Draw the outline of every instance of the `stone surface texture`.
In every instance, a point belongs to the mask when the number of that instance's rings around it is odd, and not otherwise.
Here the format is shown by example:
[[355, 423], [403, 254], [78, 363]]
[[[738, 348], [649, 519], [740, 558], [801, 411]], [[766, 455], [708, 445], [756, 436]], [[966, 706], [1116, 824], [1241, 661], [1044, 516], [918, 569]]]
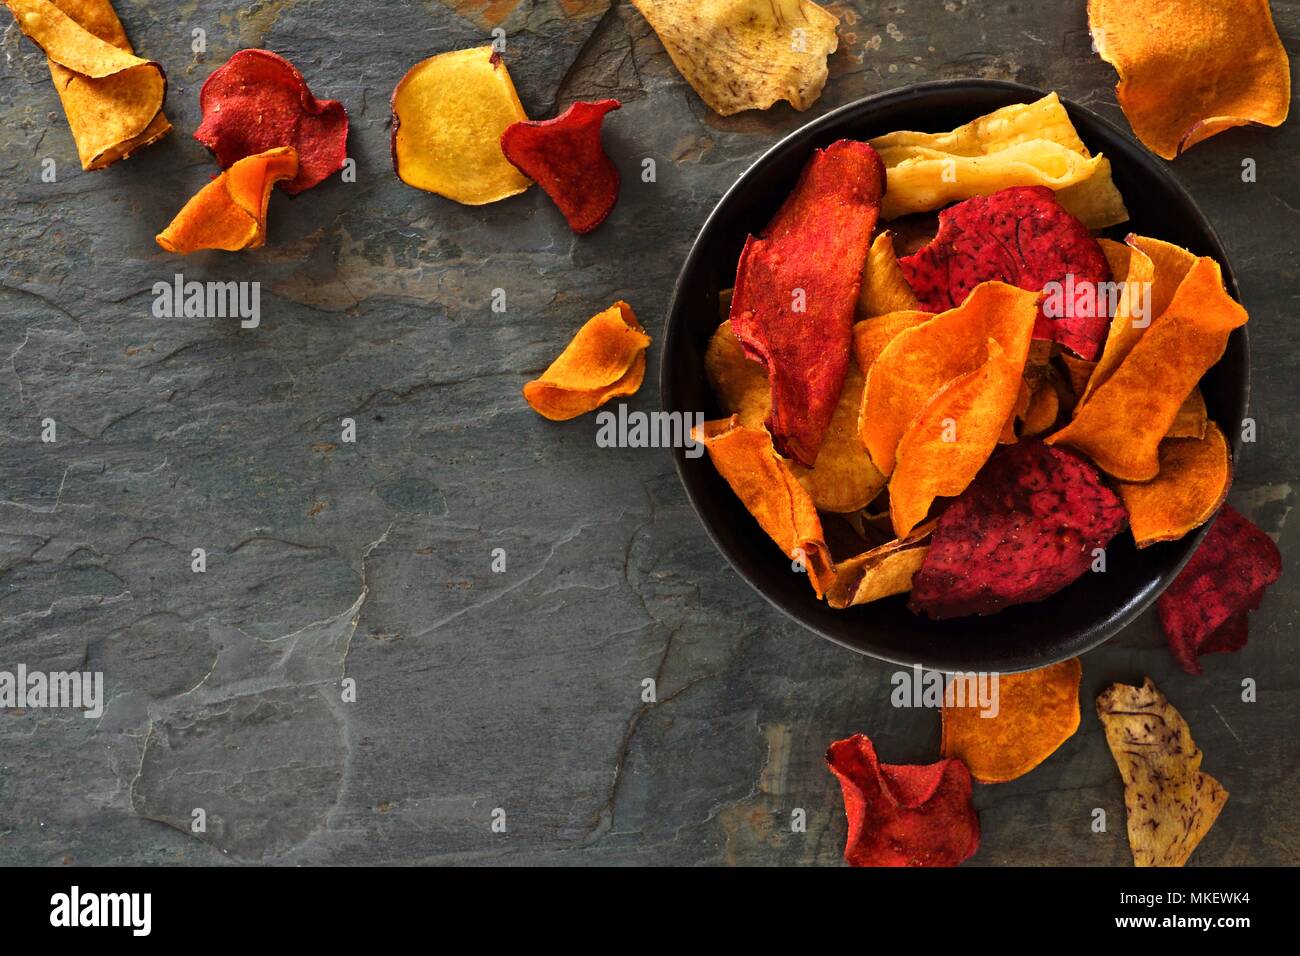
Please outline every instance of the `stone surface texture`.
[[[171, 137], [108, 172], [82, 173], [42, 56], [6, 16], [0, 39], [0, 402], [0, 668], [102, 670], [109, 703], [97, 721], [70, 710], [0, 710], [0, 864], [728, 863], [838, 865], [846, 829], [837, 786], [822, 762], [829, 741], [863, 730], [890, 763], [936, 759], [938, 713], [889, 706], [891, 667], [835, 647], [780, 616], [730, 570], [687, 505], [667, 451], [598, 449], [592, 417], [555, 425], [532, 413], [519, 394], [589, 316], [623, 297], [658, 338], [673, 281], [694, 235], [727, 186], [772, 143], [809, 120], [862, 96], [937, 77], [1001, 77], [1059, 91], [1123, 126], [1112, 69], [1091, 53], [1082, 1], [974, 0], [834, 3], [841, 36], [824, 96], [804, 115], [785, 107], [723, 119], [706, 110], [627, 0], [117, 0], [134, 45], [166, 66]], [[1294, 637], [1299, 523], [1288, 519], [1300, 466], [1296, 155], [1300, 124], [1236, 130], [1199, 145], [1172, 166], [1224, 238], [1250, 312], [1257, 443], [1245, 447], [1230, 500], [1281, 542], [1286, 572], [1252, 620], [1248, 649], [1207, 659], [1204, 678], [1179, 671], [1150, 612], [1084, 660], [1083, 727], [1045, 765], [1016, 782], [976, 789], [984, 836], [975, 864], [1128, 864], [1121, 785], [1090, 702], [1107, 682], [1151, 676], [1188, 720], [1210, 771], [1232, 795], [1193, 863], [1282, 864], [1300, 859], [1300, 657]], [[620, 97], [605, 137], [625, 180], [618, 208], [595, 234], [575, 238], [540, 189], [484, 208], [464, 207], [405, 187], [389, 167], [389, 92], [412, 63], [435, 53], [487, 42], [503, 27], [509, 65], [529, 114], [545, 118], [577, 99]], [[333, 179], [294, 200], [273, 197], [268, 245], [254, 253], [167, 256], [152, 237], [216, 170], [193, 133], [201, 82], [236, 49], [261, 45], [291, 58], [319, 96], [342, 99], [351, 114], [355, 183]], [[260, 281], [262, 323], [152, 317], [152, 285], [179, 272], [187, 278]], [[1273, 3], [1285, 43], [1300, 44], [1300, 7]], [[657, 343], [633, 409], [657, 409]], [[1094, 807], [1108, 811], [1108, 833], [1090, 832]], [[1258, 682], [1258, 703], [1241, 702], [1243, 678]], [[642, 158], [657, 160], [657, 182], [641, 182]], [[1258, 183], [1242, 183], [1242, 159], [1257, 161]], [[191, 572], [192, 549], [206, 549], [207, 572]], [[57, 421], [55, 443], [39, 440], [43, 418]], [[356, 420], [356, 443], [342, 441], [341, 419]], [[195, 808], [206, 811], [206, 833], [190, 832]], [[489, 307], [495, 288], [507, 290], [506, 312]], [[42, 160], [55, 160], [57, 182], [42, 182]], [[808, 829], [792, 833], [791, 813], [802, 808]], [[644, 679], [656, 680], [657, 701], [642, 701]], [[342, 700], [343, 679], [355, 680], [356, 702]]]

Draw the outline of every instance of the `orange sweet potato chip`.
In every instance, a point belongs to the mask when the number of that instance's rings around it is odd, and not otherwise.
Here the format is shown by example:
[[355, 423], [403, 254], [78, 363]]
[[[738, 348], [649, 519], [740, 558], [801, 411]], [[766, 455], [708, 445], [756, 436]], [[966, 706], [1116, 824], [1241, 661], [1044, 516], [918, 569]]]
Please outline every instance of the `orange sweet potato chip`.
[[1091, 377], [1096, 367], [1097, 363], [1093, 361], [1083, 360], [1062, 351], [1059, 356], [1065, 368], [1069, 383], [1077, 402], [1085, 392]]
[[914, 309], [887, 313], [858, 321], [853, 328], [853, 352], [859, 368], [866, 374], [886, 347], [900, 332], [923, 324], [932, 318], [934, 314]]
[[870, 246], [864, 268], [857, 309], [857, 319], [862, 320], [888, 313], [920, 310], [919, 301], [908, 283], [895, 253], [892, 234], [887, 232], [880, 232]]
[[897, 538], [905, 538], [926, 516], [935, 498], [959, 496], [979, 471], [997, 445], [1005, 423], [1012, 414], [1021, 386], [1029, 333], [1026, 328], [1022, 348], [1017, 354], [1002, 348], [994, 338], [987, 339], [987, 359], [982, 365], [954, 379], [940, 389], [906, 430], [897, 447], [897, 464], [890, 482], [891, 519]]
[[539, 415], [554, 421], [568, 420], [593, 410], [612, 398], [634, 394], [642, 383], [646, 365], [646, 351], [651, 341], [628, 304], [620, 300], [585, 323], [562, 353], [536, 380], [528, 382], [523, 389], [524, 398]]
[[1155, 319], [1109, 377], [1093, 389], [1066, 426], [1046, 439], [1049, 444], [1060, 442], [1080, 450], [1111, 475], [1126, 481], [1148, 481], [1159, 472], [1158, 448], [1191, 391], [1203, 375], [1223, 354], [1230, 332], [1247, 321], [1247, 313], [1224, 290], [1219, 264], [1204, 256], [1186, 273], [1164, 314]]
[[1028, 411], [1032, 397], [1032, 391], [1026, 379], [1022, 377], [1012, 412], [1008, 415], [998, 439], [998, 444], [1013, 444], [1018, 440], [1016, 432], [1016, 424]]
[[[988, 338], [996, 339], [1009, 360], [1023, 369], [1038, 308], [1038, 294], [999, 282], [985, 282], [976, 287], [958, 307], [939, 314], [924, 323], [897, 333], [870, 367], [859, 422], [859, 436], [879, 469], [888, 476], [894, 470], [897, 447], [908, 427], [942, 386], [982, 365], [986, 361], [985, 344]], [[996, 424], [1000, 428], [1011, 410], [1010, 404]], [[1018, 383], [1009, 398], [1015, 402]]]
[[1198, 385], [1190, 394], [1179, 408], [1174, 420], [1166, 434], [1165, 438], [1204, 438], [1208, 425], [1208, 414], [1203, 395]]
[[1060, 397], [1052, 376], [1043, 375], [1035, 377], [1030, 384], [1030, 400], [1020, 417], [1022, 422], [1021, 436], [1037, 436], [1049, 430], [1055, 423], [1060, 410]]
[[[813, 468], [791, 461], [791, 468], [795, 476], [812, 497], [818, 509], [831, 512], [851, 512], [861, 509], [878, 495], [885, 485], [885, 478], [875, 467], [857, 439], [857, 418], [864, 382], [862, 373], [851, 363], [847, 372], [839, 401]], [[737, 415], [742, 426], [761, 430], [770, 412], [770, 391], [767, 374], [761, 365], [746, 356], [728, 321], [720, 325], [711, 340], [705, 356], [706, 373], [720, 405], [726, 413]]]
[[54, 86], [61, 99], [83, 169], [94, 170], [105, 168], [163, 137], [172, 128], [162, 112], [167, 82], [160, 64], [136, 56], [109, 0], [4, 0], [22, 31], [46, 53]]
[[926, 543], [927, 532], [916, 534], [905, 540], [895, 540], [836, 564], [834, 579], [827, 590], [826, 599], [831, 607], [838, 609], [864, 604], [889, 596], [908, 592], [911, 588], [912, 577], [920, 568], [929, 549]]
[[1224, 501], [1232, 480], [1232, 472], [1229, 446], [1223, 434], [1214, 423], [1209, 422], [1204, 438], [1167, 438], [1160, 443], [1158, 476], [1146, 483], [1118, 482], [1118, 490], [1129, 516], [1132, 533], [1139, 549], [1157, 542], [1177, 539], [1210, 519]]
[[758, 523], [787, 556], [803, 565], [818, 597], [822, 597], [834, 576], [834, 567], [814, 502], [795, 477], [788, 463], [775, 454], [770, 436], [765, 430], [743, 427], [735, 415], [729, 419], [708, 422], [692, 431], [693, 438], [705, 446], [715, 467]]
[[1145, 291], [1152, 288], [1154, 277], [1154, 266], [1151, 259], [1134, 246], [1102, 239], [1098, 241], [1111, 267], [1113, 283], [1122, 283], [1101, 355], [1097, 359], [1084, 389], [1080, 394], [1080, 402], [1085, 401], [1090, 392], [1106, 380], [1141, 337], [1155, 315], [1145, 311], [1149, 301], [1145, 298]]
[[298, 173], [297, 151], [292, 147], [279, 147], [237, 161], [205, 186], [185, 205], [163, 232], [156, 236], [157, 243], [168, 252], [183, 254], [206, 249], [232, 251], [257, 248], [265, 243], [267, 210], [271, 191], [276, 182], [292, 179]]
[[1219, 816], [1229, 794], [1216, 779], [1200, 771], [1203, 756], [1192, 737], [1186, 721], [1147, 677], [1141, 687], [1114, 683], [1097, 698], [1096, 705], [1110, 751], [1123, 778], [1128, 837], [1136, 867], [1183, 866]]
[[997, 709], [995, 715], [985, 716], [985, 708], [964, 691], [959, 678], [953, 678], [948, 686], [942, 713], [942, 757], [962, 759], [975, 779], [983, 783], [1007, 782], [1019, 778], [1038, 766], [1078, 730], [1080, 719], [1079, 693], [1082, 671], [1078, 657], [1029, 672], [997, 675]]
[[1096, 50], [1119, 74], [1116, 96], [1137, 137], [1155, 153], [1169, 161], [1197, 143], [1228, 128], [1252, 123], [1278, 127], [1287, 117], [1290, 95], [1289, 61], [1264, 0], [1088, 0], [1088, 19]]

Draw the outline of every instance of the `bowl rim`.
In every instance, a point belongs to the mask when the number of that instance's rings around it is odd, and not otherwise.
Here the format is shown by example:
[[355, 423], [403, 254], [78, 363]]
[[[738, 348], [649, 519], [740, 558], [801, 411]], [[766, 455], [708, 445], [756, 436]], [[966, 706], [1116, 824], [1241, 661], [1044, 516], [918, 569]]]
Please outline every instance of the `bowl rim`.
[[[884, 103], [945, 91], [979, 88], [1000, 90], [1035, 100], [1053, 92], [1013, 81], [970, 77], [924, 81], [869, 95], [838, 107], [795, 128], [762, 152], [726, 189], [698, 229], [675, 280], [667, 310], [659, 361], [660, 404], [665, 411], [670, 411], [666, 397], [671, 390], [669, 381], [672, 371], [669, 357], [676, 353], [678, 337], [683, 334], [682, 297], [685, 280], [705, 254], [702, 241], [726, 206], [754, 174], [790, 147], [813, 136], [817, 130], [853, 113], [867, 111]], [[927, 669], [953, 674], [967, 670], [947, 663], [927, 664], [856, 645], [804, 619], [764, 590], [736, 561], [705, 517], [701, 501], [685, 473], [685, 457], [680, 449], [674, 449], [672, 456], [677, 477], [696, 516], [716, 550], [722, 554], [735, 573], [764, 600], [802, 628], [862, 656], [905, 667], [923, 666]], [[1211, 253], [1222, 267], [1225, 287], [1238, 303], [1242, 300], [1234, 271], [1218, 233], [1201, 208], [1167, 166], [1126, 131], [1089, 108], [1058, 94], [1064, 107], [1080, 113], [1134, 147], [1132, 158], [1183, 199], [1197, 227], [1205, 234]], [[1096, 634], [1073, 650], [1071, 657], [1079, 656], [1105, 643], [1136, 620], [1156, 601], [1192, 557], [1214, 520], [1210, 520], [1191, 533], [1191, 545], [1181, 559], [1160, 577], [1145, 597], [1131, 605], [1119, 624], [1098, 629]], [[1242, 409], [1249, 411], [1251, 368], [1247, 326], [1241, 326], [1244, 368], [1239, 389]], [[1004, 674], [1048, 666], [1041, 661], [1018, 660], [1000, 670]], [[1230, 444], [1234, 470], [1240, 454], [1241, 430], [1231, 429]]]

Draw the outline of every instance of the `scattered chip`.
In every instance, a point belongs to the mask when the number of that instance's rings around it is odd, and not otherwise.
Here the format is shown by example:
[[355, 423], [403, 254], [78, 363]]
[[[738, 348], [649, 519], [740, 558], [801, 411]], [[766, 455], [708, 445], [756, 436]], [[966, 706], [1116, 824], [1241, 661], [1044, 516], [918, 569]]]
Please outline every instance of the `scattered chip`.
[[619, 195], [620, 179], [618, 171], [604, 150], [601, 139], [601, 129], [605, 114], [622, 106], [616, 98], [590, 102], [575, 102], [560, 116], [544, 121], [523, 121], [511, 124], [502, 135], [500, 145], [504, 156], [526, 176], [538, 183], [561, 211], [573, 232], [580, 234], [589, 233], [600, 225], [613, 209]]
[[863, 734], [831, 743], [826, 756], [828, 767], [840, 782], [848, 825], [845, 859], [852, 866], [955, 866], [972, 856], [979, 848], [979, 819], [971, 798], [971, 775], [961, 760], [947, 759], [927, 766], [880, 764], [871, 741]]
[[836, 564], [834, 579], [827, 590], [826, 599], [831, 608], [841, 609], [860, 605], [909, 591], [913, 577], [923, 562], [928, 549], [926, 534], [916, 534], [904, 540], [894, 540]]
[[[1009, 359], [1023, 367], [1038, 310], [1037, 295], [1003, 283], [991, 282], [978, 286], [958, 305], [912, 327], [897, 331], [870, 366], [859, 422], [859, 435], [877, 467], [887, 475], [894, 471], [897, 447], [907, 429], [944, 385], [984, 364], [987, 339], [995, 338]], [[905, 324], [918, 316], [914, 313], [893, 313], [910, 317], [898, 323]], [[866, 323], [884, 322], [886, 316]]]
[[501, 136], [512, 123], [527, 119], [502, 57], [487, 46], [439, 54], [414, 65], [397, 85], [392, 96], [392, 155], [395, 172], [407, 184], [471, 206], [494, 202], [523, 192], [532, 184], [506, 158], [501, 150]]
[[1093, 157], [1081, 140], [1055, 92], [1033, 103], [1008, 105], [946, 133], [894, 132], [871, 140], [887, 167], [889, 182], [882, 213], [888, 221], [905, 214], [931, 210], [978, 195], [988, 195], [1010, 186], [1044, 186], [1056, 190], [1060, 205], [1092, 229], [1101, 229], [1128, 220], [1128, 213], [1111, 178], [1110, 161], [1101, 155]]
[[1127, 523], [1121, 500], [1101, 482], [1096, 470], [1080, 457], [1029, 439], [999, 448], [973, 482], [939, 517], [923, 567], [914, 577], [910, 608], [936, 618], [995, 613], [1007, 606], [1037, 601], [1051, 596], [1086, 573], [1094, 560], [1094, 549], [1103, 548]]
[[1250, 123], [1278, 127], [1287, 117], [1290, 98], [1289, 58], [1275, 28], [1267, 0], [1238, 0], [1229, 4], [1218, 0], [1088, 0], [1088, 19], [1096, 51], [1119, 73], [1116, 96], [1137, 137], [1156, 154], [1170, 161], [1195, 144], [1226, 129]]
[[294, 147], [279, 147], [238, 161], [202, 188], [181, 210], [163, 232], [156, 236], [157, 243], [166, 251], [182, 254], [208, 249], [231, 251], [260, 248], [265, 242], [267, 209], [272, 188], [277, 182], [291, 179], [297, 174], [298, 162]]
[[612, 398], [634, 394], [642, 383], [646, 365], [646, 351], [651, 341], [628, 304], [620, 301], [586, 322], [559, 356], [536, 380], [528, 382], [523, 389], [524, 398], [539, 415], [554, 421], [568, 420], [593, 410]]
[[1157, 611], [1173, 655], [1187, 672], [1199, 675], [1202, 671], [1197, 658], [1206, 653], [1238, 650], [1246, 644], [1248, 613], [1260, 606], [1265, 589], [1281, 576], [1281, 556], [1272, 539], [1230, 506], [1224, 504], [1193, 557], [1157, 601]]
[[1159, 447], [1159, 473], [1151, 481], [1142, 483], [1118, 482], [1117, 487], [1129, 516], [1130, 527], [1137, 546], [1141, 548], [1160, 541], [1176, 540], [1210, 519], [1225, 499], [1232, 480], [1230, 450], [1223, 434], [1214, 423], [1209, 424], [1204, 438], [1165, 438]]
[[1056, 285], [1056, 313], [1048, 308], [1053, 298], [1045, 298], [1033, 337], [1056, 341], [1084, 359], [1094, 359], [1108, 325], [1107, 313], [1098, 306], [1096, 289], [1111, 276], [1104, 252], [1084, 225], [1061, 207], [1051, 190], [1043, 187], [1012, 187], [987, 196], [976, 196], [939, 213], [939, 230], [931, 245], [898, 261], [922, 308], [936, 313], [958, 306], [980, 281], [1000, 280], [1035, 293]]
[[741, 252], [731, 310], [731, 327], [749, 356], [765, 365], [771, 389], [770, 430], [779, 453], [812, 467], [839, 401], [849, 363], [853, 319], [869, 242], [876, 223], [885, 174], [873, 150], [864, 143], [842, 139], [815, 153], [805, 166], [797, 184], [761, 237], [750, 236]]
[[745, 428], [735, 416], [727, 420], [708, 422], [693, 431], [693, 437], [707, 448], [714, 465], [753, 517], [785, 554], [804, 568], [818, 597], [822, 597], [834, 577], [834, 567], [814, 503], [795, 477], [788, 463], [775, 454], [769, 433], [761, 429]]
[[962, 760], [975, 780], [985, 784], [1016, 780], [1037, 767], [1077, 731], [1080, 721], [1079, 692], [1082, 670], [1078, 657], [1028, 672], [997, 675], [997, 714], [987, 715], [978, 702], [955, 695], [961, 685], [951, 677], [942, 712], [942, 756]]
[[869, 249], [863, 275], [856, 315], [861, 320], [895, 312], [919, 310], [920, 305], [898, 263], [891, 233], [881, 232], [874, 239]]
[[818, 99], [828, 76], [826, 58], [836, 50], [838, 18], [810, 0], [632, 0], [658, 36], [678, 70], [710, 109], [724, 116], [751, 109], [766, 109], [782, 99], [798, 110], [805, 110]]
[[1016, 398], [1023, 384], [1024, 352], [1017, 354], [1004, 350], [992, 337], [986, 342], [987, 358], [981, 366], [954, 379], [937, 392], [904, 433], [897, 447], [897, 463], [889, 484], [892, 521], [896, 536], [903, 539], [926, 518], [936, 497], [955, 497], [965, 490], [998, 445], [1006, 423], [1014, 418]]
[[137, 57], [109, 0], [4, 0], [22, 31], [45, 52], [54, 85], [61, 99], [83, 170], [103, 169], [163, 137], [172, 128], [162, 112], [167, 80], [159, 63]]
[[1229, 793], [1213, 778], [1201, 772], [1202, 753], [1195, 745], [1186, 722], [1147, 676], [1141, 687], [1114, 683], [1097, 698], [1097, 711], [1110, 749], [1124, 783], [1128, 838], [1136, 867], [1182, 867], [1215, 822], [1227, 799]]
[[1226, 293], [1217, 261], [1203, 256], [1187, 273], [1165, 311], [1147, 327], [1116, 369], [1076, 408], [1073, 420], [1045, 441], [1066, 444], [1088, 455], [1101, 469], [1124, 481], [1148, 481], [1159, 471], [1158, 449], [1183, 404], [1204, 373], [1222, 357], [1231, 331], [1247, 321], [1247, 312]]
[[[861, 509], [878, 495], [885, 485], [885, 480], [857, 439], [857, 418], [864, 380], [856, 365], [850, 364], [840, 398], [814, 467], [810, 469], [795, 462], [790, 463], [793, 473], [810, 495], [818, 509], [831, 512], [849, 512]], [[737, 414], [741, 426], [762, 429], [770, 411], [770, 400], [767, 376], [762, 366], [746, 357], [728, 322], [724, 322], [711, 338], [705, 357], [706, 374], [725, 414]]]
[[260, 49], [245, 49], [234, 54], [227, 62], [212, 73], [202, 87], [199, 100], [204, 119], [193, 136], [212, 152], [223, 170], [239, 160], [280, 146], [293, 146], [299, 158], [298, 174], [291, 180], [278, 183], [278, 188], [293, 196], [316, 185], [343, 167], [347, 157], [348, 116], [341, 101], [315, 99], [297, 67], [276, 53]]

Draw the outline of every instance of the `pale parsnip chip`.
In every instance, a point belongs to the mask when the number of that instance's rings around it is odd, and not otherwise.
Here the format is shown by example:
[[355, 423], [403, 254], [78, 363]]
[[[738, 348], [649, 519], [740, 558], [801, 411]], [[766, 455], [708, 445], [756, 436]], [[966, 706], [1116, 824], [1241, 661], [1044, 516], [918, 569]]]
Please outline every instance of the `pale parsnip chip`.
[[885, 218], [938, 208], [948, 203], [1018, 185], [1045, 185], [1059, 192], [1058, 199], [1067, 210], [1091, 228], [1103, 228], [1129, 219], [1121, 197], [1112, 180], [1109, 161], [1103, 156], [1092, 157], [1076, 131], [1057, 95], [1052, 93], [1033, 103], [1009, 105], [945, 133], [898, 131], [870, 140], [889, 170], [890, 181], [883, 212]]
[[837, 17], [810, 0], [632, 0], [658, 36], [680, 72], [709, 108], [724, 116], [751, 109], [766, 109], [782, 99], [803, 111], [818, 99], [828, 76], [826, 57], [837, 49]]

